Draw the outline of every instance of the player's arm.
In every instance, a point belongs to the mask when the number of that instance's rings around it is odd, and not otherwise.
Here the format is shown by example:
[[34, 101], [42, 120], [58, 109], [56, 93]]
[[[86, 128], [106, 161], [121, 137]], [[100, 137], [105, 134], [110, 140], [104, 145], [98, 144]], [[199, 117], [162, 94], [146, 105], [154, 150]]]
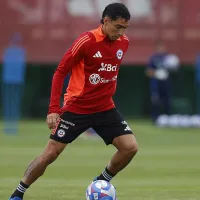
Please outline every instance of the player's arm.
[[153, 58], [151, 57], [148, 63], [146, 70], [145, 69], [145, 74], [150, 78], [154, 77], [155, 73], [155, 66], [153, 60]]
[[148, 77], [150, 78], [154, 77], [155, 73], [155, 70], [150, 68], [147, 68], [145, 72]]
[[50, 129], [54, 128], [56, 124], [57, 119], [59, 118], [60, 112], [60, 101], [64, 80], [65, 78], [74, 66], [80, 62], [83, 58], [85, 50], [85, 46], [86, 44], [90, 39], [88, 35], [83, 35], [75, 41], [68, 51], [66, 53], [59, 64], [53, 76], [52, 83], [50, 101], [48, 114], [47, 119], [47, 123]]

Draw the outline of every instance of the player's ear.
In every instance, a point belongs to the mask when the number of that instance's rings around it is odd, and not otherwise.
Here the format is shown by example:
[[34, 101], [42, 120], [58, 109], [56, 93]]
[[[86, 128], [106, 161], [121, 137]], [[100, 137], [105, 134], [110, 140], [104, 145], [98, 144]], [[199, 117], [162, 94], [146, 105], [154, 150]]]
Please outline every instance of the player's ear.
[[108, 22], [108, 17], [104, 17], [103, 20], [104, 24], [107, 24]]

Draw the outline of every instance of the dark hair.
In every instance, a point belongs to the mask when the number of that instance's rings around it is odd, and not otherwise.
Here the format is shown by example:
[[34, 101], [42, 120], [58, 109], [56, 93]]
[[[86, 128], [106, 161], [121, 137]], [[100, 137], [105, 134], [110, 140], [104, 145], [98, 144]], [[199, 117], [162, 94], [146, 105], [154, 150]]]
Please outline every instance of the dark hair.
[[121, 17], [122, 18], [126, 20], [126, 21], [130, 20], [131, 15], [130, 14], [130, 13], [127, 7], [122, 3], [112, 3], [108, 5], [107, 5], [104, 10], [102, 14], [102, 18], [101, 21], [102, 25], [104, 23], [103, 21], [104, 17], [108, 16], [109, 18], [110, 16], [111, 20], [116, 20]]

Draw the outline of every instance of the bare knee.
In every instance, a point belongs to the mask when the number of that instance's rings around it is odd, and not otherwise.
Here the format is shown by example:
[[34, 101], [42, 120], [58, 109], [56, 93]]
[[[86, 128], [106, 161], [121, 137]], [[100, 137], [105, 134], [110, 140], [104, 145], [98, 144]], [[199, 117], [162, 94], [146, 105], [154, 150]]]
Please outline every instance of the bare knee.
[[61, 143], [55, 142], [57, 141], [50, 140], [45, 149], [43, 153], [41, 154], [40, 159], [40, 163], [44, 165], [48, 165], [55, 161], [58, 157], [60, 154], [64, 149], [66, 145]]
[[134, 136], [132, 135], [123, 135], [125, 136], [121, 136], [115, 139], [113, 143], [114, 145], [118, 150], [119, 151], [125, 155], [132, 157], [137, 153], [138, 149], [138, 145]]
[[128, 155], [132, 157], [133, 156], [137, 153], [138, 149], [138, 146], [136, 142], [131, 142], [133, 143], [129, 143], [125, 145], [121, 148], [121, 151], [126, 155]]

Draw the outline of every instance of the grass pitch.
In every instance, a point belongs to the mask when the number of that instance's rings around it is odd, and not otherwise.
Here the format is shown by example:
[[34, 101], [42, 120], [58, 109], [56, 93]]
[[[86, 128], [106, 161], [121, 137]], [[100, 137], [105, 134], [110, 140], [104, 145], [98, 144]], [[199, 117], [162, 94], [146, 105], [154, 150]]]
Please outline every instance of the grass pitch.
[[[200, 200], [200, 129], [164, 129], [153, 127], [148, 121], [135, 121], [128, 121], [135, 134], [139, 145], [139, 152], [131, 164], [123, 171], [114, 178], [112, 182], [117, 188], [118, 200]], [[58, 160], [49, 167], [44, 175], [34, 184], [27, 190], [24, 200], [85, 200], [85, 192], [86, 188], [94, 177], [100, 174], [115, 150], [112, 146], [106, 147], [102, 140], [84, 140], [80, 138], [66, 148]], [[2, 132], [2, 123], [0, 123], [0, 200], [7, 200], [10, 195], [19, 183], [20, 179], [29, 163], [33, 159], [42, 152], [49, 136], [49, 132], [45, 123], [41, 121], [23, 121], [20, 126], [20, 134], [16, 135], [4, 135]]]

